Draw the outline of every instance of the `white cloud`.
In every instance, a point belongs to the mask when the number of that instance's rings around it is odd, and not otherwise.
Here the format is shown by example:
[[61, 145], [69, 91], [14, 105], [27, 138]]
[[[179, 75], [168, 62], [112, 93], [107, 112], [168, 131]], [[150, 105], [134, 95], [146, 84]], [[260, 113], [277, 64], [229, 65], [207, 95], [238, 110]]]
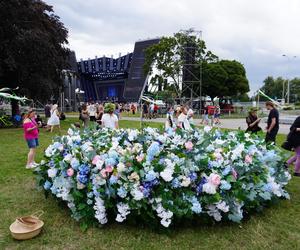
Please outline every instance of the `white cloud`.
[[[300, 31], [298, 27], [300, 20], [300, 0], [212, 0], [208, 1], [200, 0], [129, 0], [125, 1], [119, 0], [104, 1], [100, 0], [45, 0], [50, 4], [54, 6], [54, 10], [61, 18], [69, 30], [70, 47], [75, 50], [78, 59], [112, 54], [116, 56], [119, 52], [126, 53], [133, 50], [134, 42], [140, 39], [165, 35], [169, 35], [181, 29], [194, 28], [203, 31], [203, 36], [208, 48], [222, 58], [235, 59], [243, 63], [246, 68], [252, 91], [256, 89], [261, 85], [264, 78], [269, 75], [292, 77], [300, 75]], [[281, 56], [282, 54], [297, 55], [299, 58], [289, 60]]]

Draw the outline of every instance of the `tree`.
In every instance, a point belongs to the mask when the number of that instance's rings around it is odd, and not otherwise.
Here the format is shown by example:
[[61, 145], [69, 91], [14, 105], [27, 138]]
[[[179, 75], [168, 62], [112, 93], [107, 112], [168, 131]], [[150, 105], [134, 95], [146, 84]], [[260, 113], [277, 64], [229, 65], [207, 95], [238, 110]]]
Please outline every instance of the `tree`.
[[[249, 84], [246, 75], [245, 67], [240, 63], [236, 61], [224, 60], [219, 61], [217, 56], [207, 49], [204, 41], [192, 35], [193, 30], [187, 30], [189, 31], [176, 33], [171, 37], [163, 37], [158, 44], [153, 45], [146, 50], [146, 58], [145, 69], [146, 73], [153, 74], [150, 83], [156, 85], [162, 82], [166, 79], [169, 85], [173, 85], [176, 90], [178, 97], [189, 96], [183, 91], [181, 86], [182, 80], [182, 73], [185, 57], [185, 50], [186, 44], [192, 44], [195, 48], [195, 63], [190, 69], [196, 80], [202, 69], [202, 95], [208, 95], [212, 97], [217, 95], [222, 96], [235, 96], [242, 95], [249, 91]], [[194, 84], [193, 89], [193, 93], [199, 93], [199, 84]]]
[[191, 34], [195, 31], [191, 30], [176, 33], [170, 37], [162, 37], [159, 43], [152, 46], [146, 49], [145, 54], [146, 54], [145, 61], [144, 69], [146, 73], [153, 74], [149, 84], [157, 85], [167, 79], [169, 84], [174, 86], [178, 96], [180, 97], [182, 93], [181, 85], [182, 69], [184, 63], [185, 49], [186, 45], [192, 43], [195, 48], [195, 61], [198, 65], [193, 70], [195, 75], [198, 74], [197, 70], [200, 71], [200, 61], [211, 62], [217, 61], [218, 58], [212, 52], [207, 50], [206, 46], [204, 41]]
[[14, 88], [19, 86], [19, 92], [33, 99], [45, 100], [49, 99], [50, 95], [57, 95], [62, 86], [61, 73], [62, 69], [66, 68], [67, 57], [70, 50], [66, 48], [68, 31], [60, 21], [59, 17], [54, 14], [52, 7], [40, 0], [12, 0], [8, 1], [0, 0], [0, 63], [0, 87], [9, 87]]

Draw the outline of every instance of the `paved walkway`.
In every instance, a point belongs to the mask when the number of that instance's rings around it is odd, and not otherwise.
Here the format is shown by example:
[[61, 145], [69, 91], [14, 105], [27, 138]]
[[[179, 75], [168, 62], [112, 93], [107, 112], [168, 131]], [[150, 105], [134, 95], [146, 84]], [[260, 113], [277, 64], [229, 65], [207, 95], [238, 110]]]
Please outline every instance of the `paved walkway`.
[[[239, 129], [246, 130], [247, 126], [245, 119], [221, 119], [221, 125], [219, 125], [220, 128], [233, 129]], [[279, 134], [288, 134], [290, 126], [291, 125], [284, 124], [280, 124]], [[163, 123], [165, 122], [165, 118], [157, 118], [155, 119], [144, 119], [145, 122], [156, 122]], [[140, 118], [134, 117], [122, 117], [121, 120], [140, 121]], [[262, 129], [265, 129], [267, 123], [261, 122], [260, 125]], [[200, 125], [200, 119], [194, 119], [196, 125]]]
[[[239, 129], [246, 130], [247, 126], [245, 119], [237, 118], [239, 119], [221, 119], [221, 123], [222, 124], [217, 127], [223, 128], [230, 129]], [[280, 124], [279, 134], [288, 134], [289, 132], [290, 125], [286, 124]], [[145, 122], [154, 122], [163, 123], [165, 122], [165, 118], [157, 118], [155, 119], [144, 119]], [[136, 121], [140, 121], [140, 117], [127, 117], [125, 116], [121, 118], [121, 120]], [[263, 120], [260, 124], [260, 125], [262, 129], [265, 129], [266, 125], [266, 124]], [[194, 119], [196, 125], [200, 125], [200, 119]], [[66, 115], [69, 117], [78, 118], [78, 115]]]

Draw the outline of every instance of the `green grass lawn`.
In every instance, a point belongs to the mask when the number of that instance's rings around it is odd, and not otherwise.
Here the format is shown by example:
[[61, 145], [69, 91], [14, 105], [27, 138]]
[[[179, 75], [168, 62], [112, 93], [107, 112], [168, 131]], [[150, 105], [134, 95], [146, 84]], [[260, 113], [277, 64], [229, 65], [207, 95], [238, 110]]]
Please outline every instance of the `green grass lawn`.
[[[45, 199], [43, 192], [36, 190], [35, 178], [31, 170], [25, 170], [26, 157], [28, 150], [23, 138], [22, 129], [1, 129], [0, 135], [0, 249], [145, 249], [250, 249], [300, 249], [300, 190], [300, 178], [293, 178], [288, 186], [292, 199], [288, 201], [284, 200], [272, 207], [266, 209], [260, 214], [255, 214], [241, 224], [226, 223], [220, 223], [213, 225], [187, 225], [173, 228], [168, 232], [158, 232], [145, 227], [135, 227], [127, 225], [112, 223], [102, 228], [91, 228], [86, 232], [81, 231], [78, 223], [71, 218], [68, 209], [60, 205], [54, 198]], [[41, 235], [29, 241], [18, 242], [12, 239], [9, 232], [9, 226], [17, 216], [30, 214], [41, 209], [46, 212], [42, 218], [45, 222], [45, 226]], [[41, 160], [43, 156], [43, 151], [51, 141], [53, 134], [42, 131], [40, 135], [40, 145], [37, 160]], [[120, 126], [125, 127], [139, 127], [139, 122], [121, 121]], [[65, 133], [67, 129], [74, 120], [63, 121], [62, 133]], [[280, 134], [278, 143], [283, 142], [284, 136]], [[151, 122], [151, 126], [159, 127], [163, 125]]]

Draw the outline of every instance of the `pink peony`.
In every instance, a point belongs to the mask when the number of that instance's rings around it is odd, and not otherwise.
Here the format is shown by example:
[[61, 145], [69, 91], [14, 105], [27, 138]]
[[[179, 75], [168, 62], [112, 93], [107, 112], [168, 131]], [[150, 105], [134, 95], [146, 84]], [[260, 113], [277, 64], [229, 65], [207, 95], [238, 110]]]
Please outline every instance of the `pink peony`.
[[98, 155], [97, 155], [93, 158], [92, 163], [94, 165], [96, 165], [99, 160], [101, 160], [101, 157]]
[[105, 171], [109, 173], [111, 173], [113, 170], [112, 166], [108, 165], [107, 167], [106, 165]]
[[214, 185], [217, 186], [219, 186], [221, 182], [221, 177], [217, 174], [212, 173], [209, 177], [209, 182]]
[[71, 168], [70, 167], [67, 171], [67, 175], [70, 177], [74, 175], [74, 170]]
[[238, 175], [237, 173], [234, 168], [233, 170], [232, 168], [232, 175], [236, 180]]
[[251, 164], [252, 162], [252, 156], [248, 155], [245, 156], [245, 161], [247, 164]]
[[185, 148], [189, 151], [193, 149], [193, 143], [190, 141], [189, 141], [185, 143]]
[[100, 173], [104, 179], [105, 178], [107, 177], [107, 173], [105, 169], [102, 169], [100, 172]]

